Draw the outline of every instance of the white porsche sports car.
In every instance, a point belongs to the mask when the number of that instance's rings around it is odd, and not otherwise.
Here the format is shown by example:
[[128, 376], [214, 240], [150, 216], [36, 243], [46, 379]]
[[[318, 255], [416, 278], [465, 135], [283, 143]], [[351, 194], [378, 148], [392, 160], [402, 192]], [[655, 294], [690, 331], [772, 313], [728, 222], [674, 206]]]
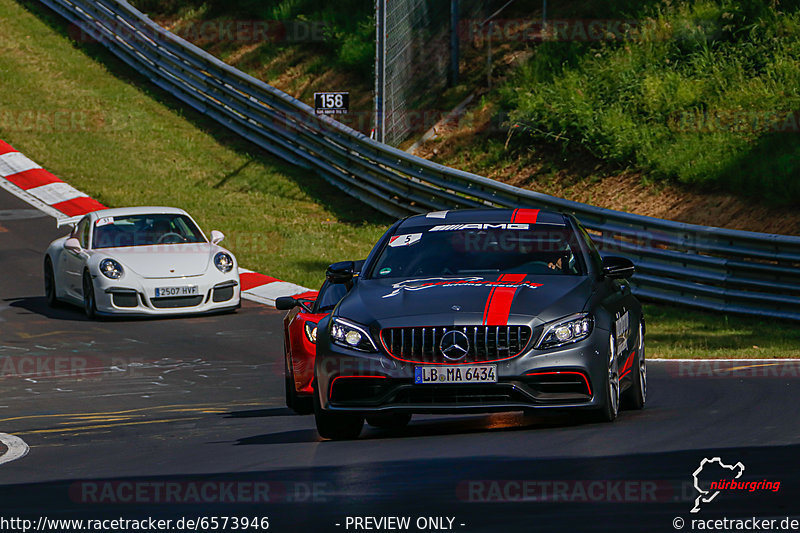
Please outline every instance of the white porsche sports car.
[[234, 310], [240, 306], [240, 282], [237, 262], [232, 253], [217, 244], [225, 237], [221, 232], [212, 231], [209, 241], [189, 215], [181, 209], [160, 207], [135, 207], [103, 210], [60, 221], [58, 226], [69, 225], [74, 227], [69, 235], [54, 241], [48, 247], [44, 261], [45, 293], [51, 307], [63, 301], [83, 306], [88, 317], [93, 318], [97, 315], [159, 315], [204, 313]]

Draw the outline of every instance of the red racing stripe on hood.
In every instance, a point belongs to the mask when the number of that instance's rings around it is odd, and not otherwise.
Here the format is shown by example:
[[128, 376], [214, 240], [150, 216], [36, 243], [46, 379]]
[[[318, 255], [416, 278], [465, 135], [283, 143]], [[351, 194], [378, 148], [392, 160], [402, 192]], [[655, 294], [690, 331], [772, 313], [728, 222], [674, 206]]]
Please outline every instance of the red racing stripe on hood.
[[[514, 297], [519, 287], [496, 287], [491, 290], [488, 298], [486, 304], [483, 317], [483, 325], [488, 325], [503, 326], [507, 325]], [[524, 274], [504, 274], [499, 277], [497, 281], [503, 283], [521, 283], [527, 275]]]

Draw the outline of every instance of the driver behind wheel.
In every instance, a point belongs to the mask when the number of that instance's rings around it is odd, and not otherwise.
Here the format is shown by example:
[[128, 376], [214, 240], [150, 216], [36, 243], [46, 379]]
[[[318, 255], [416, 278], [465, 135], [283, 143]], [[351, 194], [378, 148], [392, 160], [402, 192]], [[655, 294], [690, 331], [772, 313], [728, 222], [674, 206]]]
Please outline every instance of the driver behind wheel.
[[151, 229], [151, 233], [153, 242], [159, 242], [166, 235], [173, 232], [171, 225], [169, 221], [163, 218], [159, 218], [154, 221]]

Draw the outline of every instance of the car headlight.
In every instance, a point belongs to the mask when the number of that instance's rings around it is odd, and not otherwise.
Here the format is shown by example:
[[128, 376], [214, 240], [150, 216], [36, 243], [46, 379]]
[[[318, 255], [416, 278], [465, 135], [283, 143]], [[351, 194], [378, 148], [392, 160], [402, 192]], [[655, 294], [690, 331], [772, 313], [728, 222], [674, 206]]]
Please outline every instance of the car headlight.
[[593, 327], [593, 319], [589, 314], [581, 313], [566, 317], [550, 323], [546, 325], [543, 333], [535, 347], [537, 349], [544, 349], [556, 347], [579, 341], [586, 338], [591, 334]]
[[307, 338], [311, 343], [316, 344], [317, 336], [317, 332], [318, 328], [316, 323], [306, 322], [304, 328], [305, 334]]
[[333, 318], [331, 322], [330, 334], [334, 343], [353, 349], [366, 352], [377, 352], [378, 350], [366, 328], [351, 322], [338, 318]]
[[217, 269], [221, 272], [225, 274], [229, 272], [233, 269], [234, 262], [232, 256], [224, 252], [220, 252], [215, 255], [214, 259], [214, 263]]
[[110, 279], [115, 280], [120, 279], [124, 273], [123, 268], [120, 263], [110, 258], [107, 258], [102, 260], [99, 264], [99, 268], [101, 273], [106, 277]]

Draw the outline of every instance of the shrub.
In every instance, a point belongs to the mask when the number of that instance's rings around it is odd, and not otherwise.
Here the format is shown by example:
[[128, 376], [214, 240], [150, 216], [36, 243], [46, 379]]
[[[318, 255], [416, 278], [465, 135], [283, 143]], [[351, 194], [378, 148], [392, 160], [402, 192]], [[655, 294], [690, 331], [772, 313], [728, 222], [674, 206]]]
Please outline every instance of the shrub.
[[[744, 0], [699, 0], [692, 2], [663, 2], [636, 15], [644, 23], [619, 41], [595, 43], [542, 42], [529, 62], [501, 89], [501, 101], [515, 123], [531, 136], [568, 144], [577, 143], [610, 162], [641, 167], [657, 177], [700, 186], [758, 196], [776, 203], [800, 203], [800, 134], [792, 121], [800, 107], [800, 15], [796, 2]], [[770, 112], [778, 124], [788, 120], [783, 133], [775, 133], [776, 124], [769, 121]], [[526, 142], [519, 135], [515, 142]]]

